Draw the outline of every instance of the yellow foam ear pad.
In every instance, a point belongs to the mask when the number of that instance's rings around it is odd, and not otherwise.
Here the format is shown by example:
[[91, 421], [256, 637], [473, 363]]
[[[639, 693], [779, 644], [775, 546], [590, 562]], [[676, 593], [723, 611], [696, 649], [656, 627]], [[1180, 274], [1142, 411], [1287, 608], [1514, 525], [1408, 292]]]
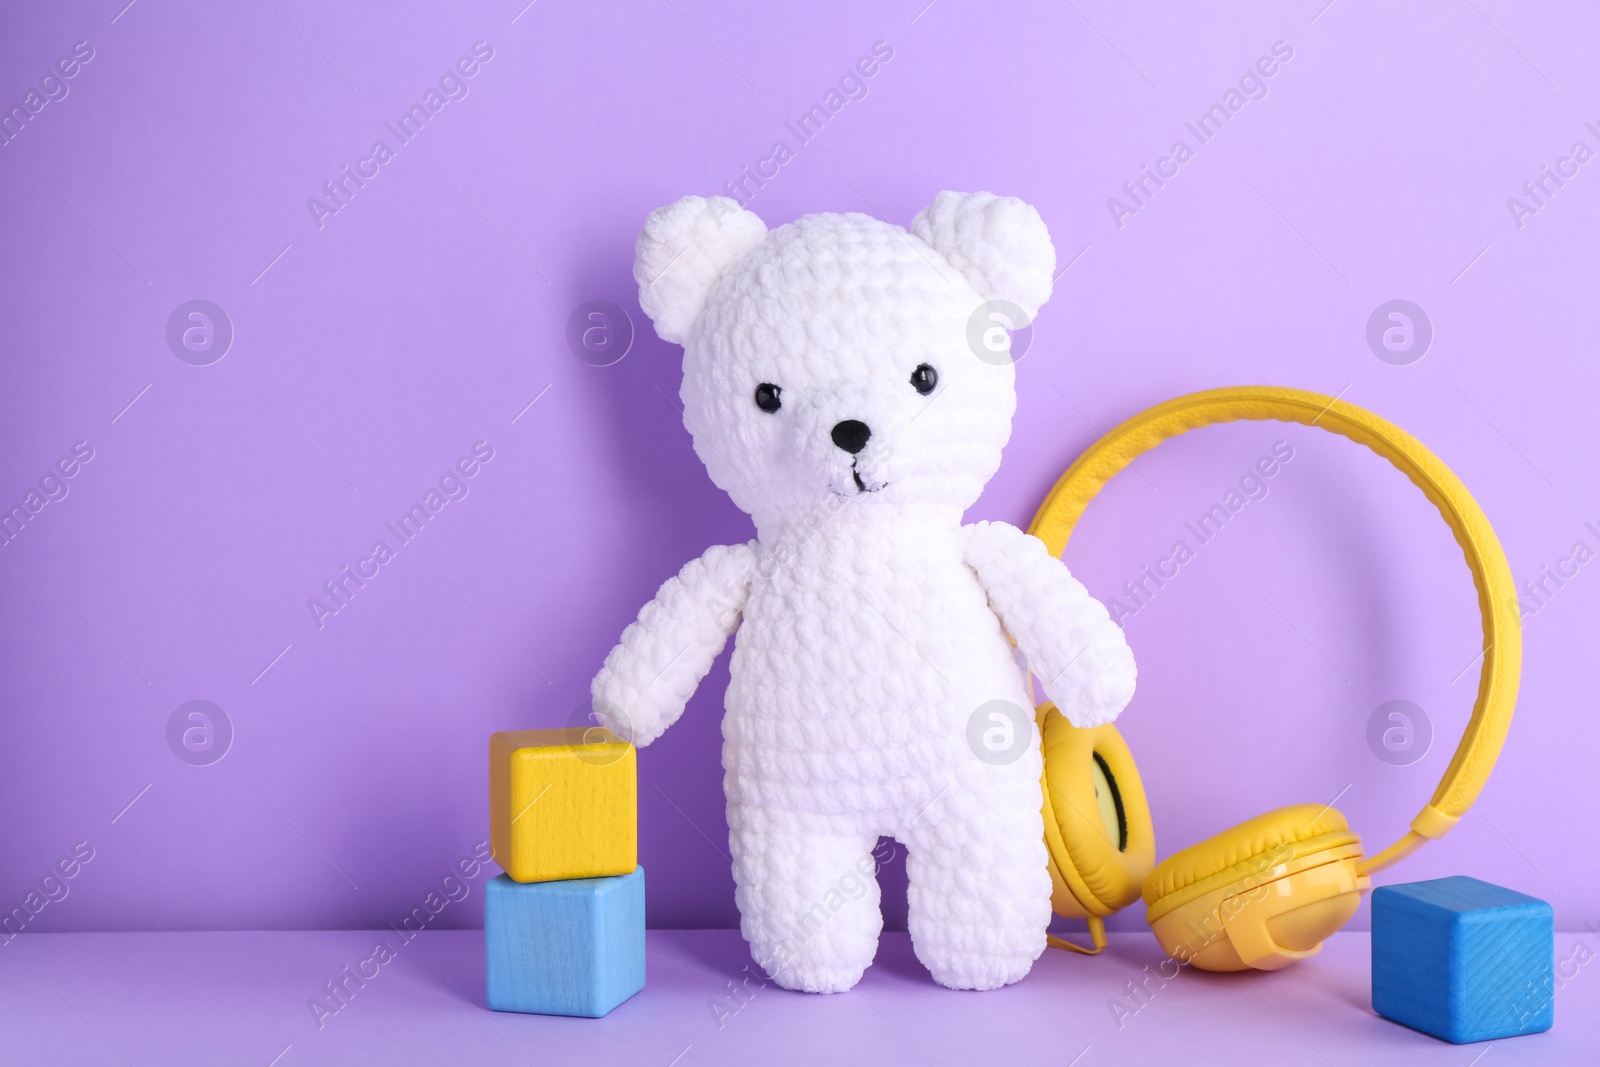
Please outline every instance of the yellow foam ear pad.
[[1143, 890], [1148, 922], [1170, 956], [1209, 970], [1276, 969], [1320, 951], [1321, 943], [1352, 915], [1369, 880], [1357, 868], [1362, 858], [1361, 844], [1341, 813], [1326, 805], [1304, 804], [1281, 808], [1248, 821], [1169, 857], [1152, 871]]
[[1045, 830], [1054, 890], [1052, 900], [1055, 912], [1066, 917], [1096, 917], [1110, 914], [1137, 899], [1154, 862], [1155, 846], [1149, 806], [1132, 754], [1113, 725], [1082, 729], [1073, 726], [1048, 702], [1038, 709], [1045, 769], [1043, 781]]
[[1143, 890], [1143, 898], [1151, 913], [1157, 915], [1199, 895], [1219, 882], [1226, 883], [1247, 875], [1252, 867], [1258, 867], [1264, 858], [1280, 862], [1323, 848], [1360, 843], [1341, 812], [1325, 805], [1303, 804], [1277, 809], [1243, 823], [1168, 857], [1151, 872]]

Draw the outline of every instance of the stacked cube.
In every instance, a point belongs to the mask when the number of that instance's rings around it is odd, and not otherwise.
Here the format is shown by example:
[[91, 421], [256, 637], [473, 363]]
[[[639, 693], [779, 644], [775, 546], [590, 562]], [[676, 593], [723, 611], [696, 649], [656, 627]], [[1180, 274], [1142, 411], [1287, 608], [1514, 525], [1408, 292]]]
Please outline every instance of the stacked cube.
[[597, 727], [495, 733], [490, 740], [491, 843], [495, 859], [506, 872], [488, 883], [485, 910], [488, 1006], [497, 1010], [600, 1018], [643, 987], [645, 976], [644, 872], [637, 864], [636, 756], [633, 746], [606, 730]]

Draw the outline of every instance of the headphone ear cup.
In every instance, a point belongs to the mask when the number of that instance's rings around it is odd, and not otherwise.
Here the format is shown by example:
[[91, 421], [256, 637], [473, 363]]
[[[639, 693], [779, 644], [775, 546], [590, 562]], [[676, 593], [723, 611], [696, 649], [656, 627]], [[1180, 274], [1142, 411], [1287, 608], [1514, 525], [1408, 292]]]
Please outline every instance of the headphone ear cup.
[[1323, 941], [1351, 918], [1371, 880], [1358, 870], [1363, 848], [1342, 814], [1326, 805], [1304, 804], [1274, 810], [1174, 854], [1151, 871], [1144, 890], [1148, 922], [1169, 957], [1212, 971], [1275, 970], [1319, 952]]
[[1137, 900], [1154, 861], [1155, 845], [1149, 805], [1131, 751], [1112, 724], [1086, 729], [1073, 726], [1048, 702], [1037, 709], [1044, 761], [1043, 810], [1053, 887], [1052, 905], [1058, 916], [1087, 918], [1105, 916]]

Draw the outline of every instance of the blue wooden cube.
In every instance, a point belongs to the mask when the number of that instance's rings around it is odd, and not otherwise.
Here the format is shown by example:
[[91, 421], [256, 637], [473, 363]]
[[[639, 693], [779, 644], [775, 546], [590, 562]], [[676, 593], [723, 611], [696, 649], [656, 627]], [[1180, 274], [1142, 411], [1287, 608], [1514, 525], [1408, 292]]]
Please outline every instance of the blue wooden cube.
[[1469, 877], [1455, 877], [1381, 887], [1372, 893], [1372, 1002], [1374, 1010], [1387, 1018], [1454, 1043], [1476, 1042], [1545, 1031], [1553, 1025], [1554, 975], [1554, 933], [1552, 908], [1542, 900]]
[[643, 988], [645, 981], [644, 869], [637, 867], [628, 875], [519, 884], [504, 873], [487, 882], [485, 909], [487, 972], [487, 1003], [493, 1010], [599, 1018]]

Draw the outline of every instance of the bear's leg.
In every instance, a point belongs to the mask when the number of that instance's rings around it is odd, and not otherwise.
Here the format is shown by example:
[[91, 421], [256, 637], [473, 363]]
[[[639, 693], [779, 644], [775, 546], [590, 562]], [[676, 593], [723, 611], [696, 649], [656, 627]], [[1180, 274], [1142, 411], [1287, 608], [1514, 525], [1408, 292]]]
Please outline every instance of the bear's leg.
[[1045, 948], [1051, 896], [1038, 781], [1013, 781], [969, 793], [955, 785], [898, 836], [907, 845], [908, 923], [916, 955], [939, 984], [955, 989], [994, 989], [1022, 979]]
[[759, 966], [783, 988], [809, 992], [842, 992], [854, 987], [875, 955], [882, 922], [873, 855], [877, 835], [833, 835], [735, 829], [730, 832], [737, 904], [741, 917], [741, 929]]

